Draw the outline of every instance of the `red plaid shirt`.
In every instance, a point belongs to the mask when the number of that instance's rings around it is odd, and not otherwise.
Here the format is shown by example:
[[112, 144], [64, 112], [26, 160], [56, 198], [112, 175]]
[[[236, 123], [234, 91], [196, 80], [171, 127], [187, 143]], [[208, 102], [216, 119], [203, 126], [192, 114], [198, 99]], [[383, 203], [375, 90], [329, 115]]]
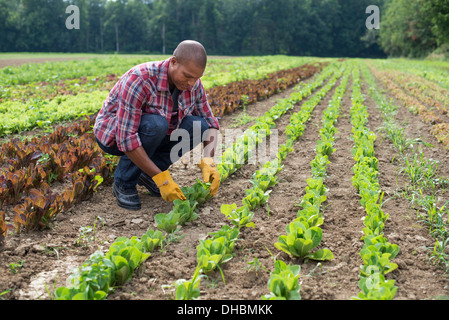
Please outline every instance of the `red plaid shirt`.
[[162, 61], [143, 63], [132, 68], [123, 75], [115, 85], [110, 92], [97, 116], [94, 128], [94, 134], [102, 144], [109, 147], [116, 144], [121, 152], [131, 151], [142, 145], [137, 131], [138, 131], [142, 114], [158, 114], [164, 116], [167, 120], [169, 127], [167, 134], [171, 133], [186, 115], [192, 114], [204, 118], [211, 128], [219, 129], [218, 120], [214, 117], [208, 102], [204, 88], [200, 79], [195, 84], [190, 91], [186, 90], [179, 93], [178, 102], [178, 122], [174, 125], [170, 123], [173, 105], [173, 101], [169, 91], [168, 76], [168, 66], [171, 58]]

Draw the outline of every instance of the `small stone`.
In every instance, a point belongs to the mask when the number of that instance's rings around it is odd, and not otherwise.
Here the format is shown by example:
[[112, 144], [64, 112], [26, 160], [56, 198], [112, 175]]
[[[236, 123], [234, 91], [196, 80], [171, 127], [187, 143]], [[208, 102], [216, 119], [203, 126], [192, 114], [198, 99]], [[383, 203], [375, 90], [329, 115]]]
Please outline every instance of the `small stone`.
[[40, 244], [36, 244], [32, 246], [33, 251], [40, 253], [38, 252], [44, 252], [45, 250], [45, 246], [44, 246]]
[[415, 238], [416, 240], [422, 242], [427, 242], [425, 241], [429, 240], [424, 237], [419, 235], [416, 235]]

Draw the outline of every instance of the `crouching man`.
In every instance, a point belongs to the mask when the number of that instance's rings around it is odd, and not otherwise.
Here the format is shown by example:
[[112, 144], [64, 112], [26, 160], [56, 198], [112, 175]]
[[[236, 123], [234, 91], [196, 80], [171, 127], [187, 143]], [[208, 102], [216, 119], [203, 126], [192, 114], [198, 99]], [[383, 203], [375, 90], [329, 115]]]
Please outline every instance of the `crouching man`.
[[[107, 153], [117, 156], [121, 156], [114, 175], [113, 193], [119, 206], [131, 210], [140, 210], [141, 204], [136, 185], [146, 186], [151, 195], [161, 197], [165, 200], [171, 202], [176, 199], [184, 200], [185, 196], [168, 171], [170, 165], [180, 159], [182, 155], [196, 147], [199, 143], [203, 143], [203, 153], [199, 167], [202, 173], [203, 181], [211, 183], [211, 195], [216, 195], [220, 182], [220, 177], [213, 160], [219, 124], [212, 112], [206, 97], [205, 90], [200, 79], [206, 67], [207, 57], [204, 47], [196, 41], [186, 40], [179, 44], [171, 57], [163, 61], [143, 63], [132, 68], [123, 75], [111, 90], [98, 115], [94, 127], [94, 133], [99, 147]], [[178, 143], [182, 144], [180, 149]]]

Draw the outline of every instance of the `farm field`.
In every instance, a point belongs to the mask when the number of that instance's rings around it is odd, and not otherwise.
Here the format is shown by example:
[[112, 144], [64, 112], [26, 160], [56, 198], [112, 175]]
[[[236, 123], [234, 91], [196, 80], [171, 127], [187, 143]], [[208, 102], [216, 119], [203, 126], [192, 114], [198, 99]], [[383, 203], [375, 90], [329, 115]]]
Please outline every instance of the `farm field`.
[[[194, 162], [196, 149], [171, 167], [172, 178], [182, 187], [195, 187], [187, 204], [172, 204], [151, 196], [138, 186], [143, 208], [135, 213], [118, 207], [112, 193], [112, 179], [116, 158], [104, 155], [95, 145], [91, 131], [96, 112], [119, 76], [133, 65], [147, 61], [144, 57], [111, 58], [25, 65], [0, 69], [0, 243], [0, 298], [5, 300], [52, 299], [163, 300], [180, 299], [223, 300], [257, 300], [278, 298], [312, 300], [382, 299], [406, 300], [449, 299], [449, 246], [448, 235], [449, 171], [448, 64], [409, 60], [329, 59], [301, 57], [268, 56], [260, 57], [211, 59], [203, 79], [214, 114], [220, 117], [221, 134], [236, 133], [241, 137], [216, 157], [222, 180], [217, 196], [208, 198], [208, 186], [198, 182], [202, 175]], [[251, 161], [257, 146], [269, 145], [279, 146], [273, 156], [263, 161]]]

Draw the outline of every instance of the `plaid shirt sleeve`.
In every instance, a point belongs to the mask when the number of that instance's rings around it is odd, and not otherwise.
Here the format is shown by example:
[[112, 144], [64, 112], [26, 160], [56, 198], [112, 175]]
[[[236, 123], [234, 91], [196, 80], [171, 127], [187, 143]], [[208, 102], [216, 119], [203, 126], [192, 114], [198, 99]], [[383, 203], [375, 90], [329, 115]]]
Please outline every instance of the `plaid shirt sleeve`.
[[199, 82], [198, 92], [198, 96], [195, 102], [195, 107], [192, 113], [194, 115], [199, 116], [205, 119], [211, 129], [212, 128], [219, 129], [219, 123], [215, 116], [214, 116], [210, 106], [208, 102], [205, 90], [201, 81], [202, 80], [197, 80], [201, 82]]
[[116, 118], [117, 119], [116, 134], [116, 138], [118, 149], [123, 152], [131, 151], [142, 145], [138, 134], [138, 130], [142, 113], [141, 106], [146, 100], [147, 92], [142, 79], [138, 76], [131, 73], [122, 83], [119, 89], [118, 96], [118, 102]]

